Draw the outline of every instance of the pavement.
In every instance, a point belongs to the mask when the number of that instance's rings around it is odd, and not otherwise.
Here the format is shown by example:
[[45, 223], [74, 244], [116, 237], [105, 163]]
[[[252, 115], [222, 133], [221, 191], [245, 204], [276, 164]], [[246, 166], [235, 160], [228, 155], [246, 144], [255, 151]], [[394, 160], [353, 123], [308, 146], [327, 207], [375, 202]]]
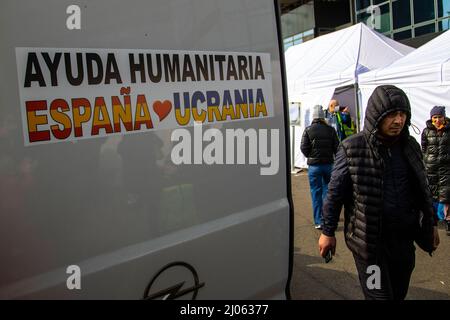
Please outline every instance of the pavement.
[[[325, 264], [324, 259], [320, 257], [317, 244], [321, 231], [314, 229], [309, 183], [306, 170], [292, 176], [292, 188], [295, 220], [294, 233], [294, 264], [291, 285], [291, 295], [293, 300], [357, 300], [364, 299], [360, 286], [352, 254], [345, 245], [343, 233], [343, 214], [336, 233], [337, 243], [336, 254], [330, 263]], [[416, 266], [411, 279], [407, 300], [450, 300], [450, 236], [446, 235], [444, 227], [440, 226], [439, 230], [440, 240], [440, 245], [432, 258], [418, 247], [416, 251]]]

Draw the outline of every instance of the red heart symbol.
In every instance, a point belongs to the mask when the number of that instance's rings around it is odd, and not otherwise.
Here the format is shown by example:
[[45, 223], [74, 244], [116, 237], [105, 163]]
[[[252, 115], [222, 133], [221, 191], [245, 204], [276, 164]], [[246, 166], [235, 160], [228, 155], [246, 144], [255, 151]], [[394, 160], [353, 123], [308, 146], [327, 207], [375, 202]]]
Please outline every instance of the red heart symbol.
[[167, 100], [166, 100], [162, 102], [158, 100], [153, 103], [153, 108], [156, 113], [158, 116], [160, 121], [161, 121], [167, 117], [167, 116], [170, 112], [172, 108], [172, 104], [171, 101]]
[[120, 95], [129, 95], [131, 91], [131, 88], [129, 87], [121, 87], [120, 91]]

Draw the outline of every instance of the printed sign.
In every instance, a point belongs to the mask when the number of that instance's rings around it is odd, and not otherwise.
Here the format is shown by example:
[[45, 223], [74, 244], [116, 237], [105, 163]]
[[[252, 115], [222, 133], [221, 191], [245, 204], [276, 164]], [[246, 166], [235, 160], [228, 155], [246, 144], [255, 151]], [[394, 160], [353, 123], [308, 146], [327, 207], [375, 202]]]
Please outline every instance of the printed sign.
[[157, 50], [46, 48], [16, 48], [16, 54], [24, 139], [25, 146], [64, 141], [69, 141], [114, 135], [144, 132], [154, 130], [193, 126], [195, 122], [204, 124], [270, 117], [274, 116], [270, 56], [264, 53], [246, 53], [177, 51]]

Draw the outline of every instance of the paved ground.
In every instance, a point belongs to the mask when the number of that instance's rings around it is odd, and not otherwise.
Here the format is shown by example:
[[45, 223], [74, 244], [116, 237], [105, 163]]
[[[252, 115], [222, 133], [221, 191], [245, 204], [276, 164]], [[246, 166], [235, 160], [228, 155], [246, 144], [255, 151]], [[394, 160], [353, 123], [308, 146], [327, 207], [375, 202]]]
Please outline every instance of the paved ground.
[[[336, 235], [337, 241], [337, 248], [336, 255], [330, 263], [326, 264], [319, 255], [317, 242], [320, 235], [320, 231], [315, 230], [313, 226], [310, 192], [307, 175], [305, 171], [292, 176], [294, 208], [295, 212], [294, 269], [291, 287], [292, 298], [313, 300], [320, 299], [363, 299], [352, 255], [345, 245], [343, 237], [343, 223], [342, 218]], [[418, 248], [416, 252], [416, 267], [414, 271], [407, 299], [436, 300], [450, 300], [450, 237], [445, 235], [445, 230], [440, 226], [441, 245], [431, 258]]]

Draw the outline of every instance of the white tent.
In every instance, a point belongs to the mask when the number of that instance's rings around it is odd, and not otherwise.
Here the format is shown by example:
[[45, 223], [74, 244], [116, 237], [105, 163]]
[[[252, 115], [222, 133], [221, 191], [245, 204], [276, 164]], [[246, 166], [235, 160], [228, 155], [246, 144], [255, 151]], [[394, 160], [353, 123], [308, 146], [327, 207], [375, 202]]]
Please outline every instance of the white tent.
[[394, 62], [385, 68], [366, 73], [360, 77], [360, 84], [362, 105], [366, 106], [369, 98], [376, 86], [384, 84], [392, 84], [404, 90], [408, 96], [412, 107], [412, 123], [416, 130], [411, 130], [411, 134], [420, 142], [420, 133], [425, 127], [425, 123], [429, 118], [429, 112], [434, 105], [442, 105], [447, 106], [447, 115], [449, 115], [450, 95], [450, 31], [445, 32], [406, 56]]
[[304, 129], [310, 122], [310, 108], [316, 104], [320, 104], [326, 108], [336, 88], [357, 84], [358, 78], [361, 73], [383, 67], [402, 57], [415, 49], [399, 43], [382, 35], [361, 23], [351, 27], [325, 35], [299, 45], [291, 47], [285, 53], [289, 99], [291, 103], [301, 103], [299, 125], [290, 131], [295, 133], [293, 150], [295, 166], [300, 167], [306, 167], [306, 161], [299, 149], [301, 137]]

